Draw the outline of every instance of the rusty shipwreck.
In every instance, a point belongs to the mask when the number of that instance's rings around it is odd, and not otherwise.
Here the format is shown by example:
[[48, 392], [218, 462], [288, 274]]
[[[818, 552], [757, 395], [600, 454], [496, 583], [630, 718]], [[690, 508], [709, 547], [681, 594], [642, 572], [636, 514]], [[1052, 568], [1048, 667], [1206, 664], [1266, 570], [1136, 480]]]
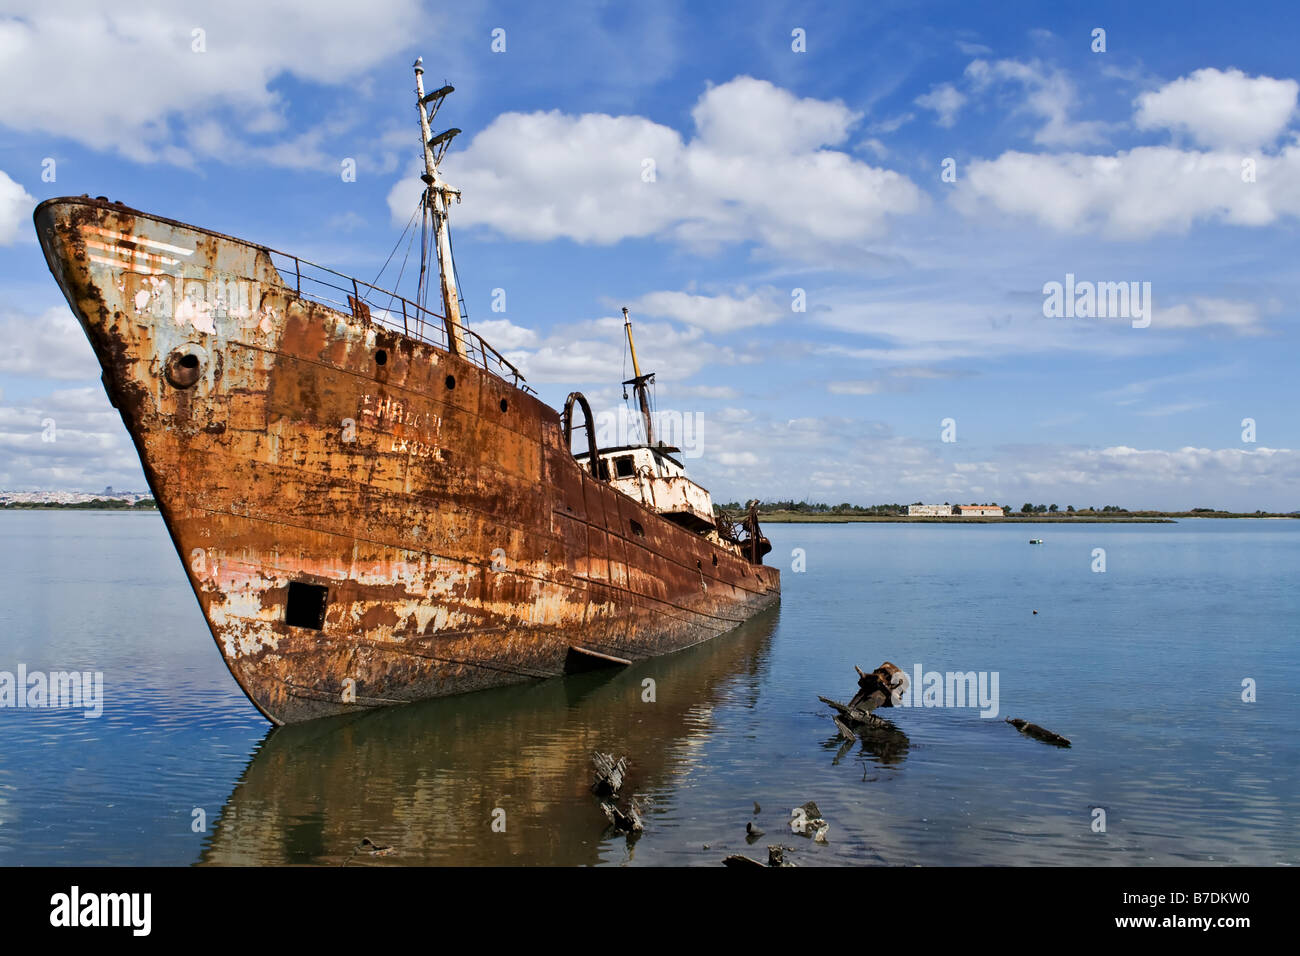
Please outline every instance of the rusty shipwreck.
[[[235, 680], [266, 717], [280, 724], [554, 676], [592, 665], [616, 665], [689, 647], [730, 630], [779, 599], [779, 572], [761, 563], [769, 549], [752, 506], [747, 514], [716, 514], [708, 492], [687, 478], [674, 449], [655, 441], [640, 365], [630, 381], [644, 417], [644, 442], [598, 449], [590, 407], [581, 393], [571, 393], [561, 414], [538, 399], [512, 364], [464, 324], [447, 226], [448, 206], [461, 198], [441, 177], [438, 164], [457, 129], [434, 135], [429, 123], [451, 88], [425, 93], [417, 60], [417, 101], [425, 161], [420, 282], [413, 300], [244, 240], [88, 197], [48, 199], [33, 214], [45, 258], [102, 364], [105, 391], [122, 416], [213, 637]], [[580, 455], [571, 450], [574, 431], [586, 432]], [[441, 298], [441, 313], [426, 307], [430, 289]]]

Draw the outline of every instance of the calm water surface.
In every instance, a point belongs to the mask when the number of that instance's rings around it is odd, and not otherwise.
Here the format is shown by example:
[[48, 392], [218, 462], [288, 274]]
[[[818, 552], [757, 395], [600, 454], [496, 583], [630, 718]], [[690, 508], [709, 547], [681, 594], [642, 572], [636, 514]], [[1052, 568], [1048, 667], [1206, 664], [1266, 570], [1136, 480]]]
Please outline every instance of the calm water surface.
[[[97, 720], [73, 711], [0, 709], [0, 864], [715, 864], [734, 851], [765, 859], [767, 842], [784, 842], [799, 864], [1300, 864], [1300, 665], [1298, 657], [1300, 522], [1197, 520], [1167, 525], [775, 525], [768, 529], [785, 588], [780, 608], [703, 647], [629, 668], [270, 731], [221, 663], [159, 516], [81, 512], [0, 513], [0, 671], [102, 670], [106, 706]], [[817, 695], [846, 699], [856, 690], [854, 663], [870, 670], [887, 658], [908, 670], [997, 672], [1000, 716], [983, 720], [975, 708], [901, 708], [886, 712], [896, 730], [842, 747]], [[610, 833], [587, 787], [595, 748], [629, 755], [629, 785], [645, 811], [647, 831], [634, 845]], [[827, 846], [788, 833], [789, 809], [814, 799], [831, 826]], [[1001, 719], [1022, 716], [1073, 739], [1064, 751], [1024, 738]], [[396, 848], [392, 856], [353, 855], [362, 837]], [[752, 819], [769, 834], [749, 847], [744, 825]], [[1244, 678], [1256, 681], [1258, 702], [1241, 702]], [[806, 554], [806, 572], [789, 571], [795, 548]], [[1090, 571], [1098, 546], [1106, 551], [1106, 573]], [[1091, 829], [1096, 807], [1106, 810], [1106, 833]], [[642, 701], [644, 679], [655, 681], [656, 701]], [[505, 833], [491, 830], [497, 808], [504, 810]]]

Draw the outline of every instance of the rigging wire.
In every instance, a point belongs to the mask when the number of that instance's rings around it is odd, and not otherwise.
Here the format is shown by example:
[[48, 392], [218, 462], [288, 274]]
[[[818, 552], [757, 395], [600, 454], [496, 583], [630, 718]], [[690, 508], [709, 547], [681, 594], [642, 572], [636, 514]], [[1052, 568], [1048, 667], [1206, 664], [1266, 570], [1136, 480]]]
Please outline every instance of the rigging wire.
[[419, 279], [417, 285], [416, 306], [424, 311], [427, 298], [426, 276], [428, 261], [428, 250], [427, 231], [429, 215], [428, 195], [426, 191], [421, 203], [423, 212], [421, 219], [421, 255]]
[[[409, 230], [411, 234], [402, 263], [393, 286], [393, 291], [389, 291], [389, 299], [385, 307], [386, 311], [391, 312], [392, 301], [396, 298], [401, 298], [400, 288], [403, 275], [409, 260], [410, 251], [414, 241], [415, 233], [411, 228], [416, 214], [420, 211], [420, 205], [418, 204], [401, 236], [398, 241], [400, 242], [402, 237], [405, 237]], [[377, 285], [379, 277], [387, 267], [388, 263], [387, 261], [376, 278], [375, 283]], [[389, 258], [391, 261], [392, 255], [391, 252]]]
[[[408, 240], [407, 247], [402, 264], [396, 279], [395, 287], [400, 289], [400, 284], [406, 267], [408, 263], [415, 236], [414, 230], [412, 230], [410, 239]], [[393, 294], [390, 294], [389, 306], [391, 307]], [[396, 295], [400, 298], [400, 292]], [[419, 318], [417, 314], [416, 318]]]
[[391, 252], [376, 276], [374, 281], [370, 284], [372, 288], [377, 288], [380, 279], [387, 268], [401, 243], [402, 239], [406, 237], [406, 233], [410, 230], [416, 214], [419, 210], [419, 206], [417, 205], [401, 234], [399, 236]]
[[447, 234], [448, 243], [456, 288], [457, 298], [460, 308], [462, 322], [468, 329], [468, 313], [467, 306], [461, 292], [462, 287], [456, 263], [454, 252], [454, 242], [451, 237], [449, 228]]

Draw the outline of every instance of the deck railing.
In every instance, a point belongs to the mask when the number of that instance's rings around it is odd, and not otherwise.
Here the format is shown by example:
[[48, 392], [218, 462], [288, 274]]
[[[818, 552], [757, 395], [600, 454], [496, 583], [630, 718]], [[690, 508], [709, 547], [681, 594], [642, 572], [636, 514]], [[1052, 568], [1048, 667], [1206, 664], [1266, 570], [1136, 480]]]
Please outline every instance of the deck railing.
[[[445, 350], [450, 350], [444, 317], [395, 293], [292, 255], [268, 249], [272, 262], [286, 285], [292, 287], [298, 296], [347, 314], [364, 317], [372, 322], [401, 333], [405, 336]], [[535, 394], [517, 368], [473, 330], [462, 327], [465, 353], [463, 357], [526, 392]]]

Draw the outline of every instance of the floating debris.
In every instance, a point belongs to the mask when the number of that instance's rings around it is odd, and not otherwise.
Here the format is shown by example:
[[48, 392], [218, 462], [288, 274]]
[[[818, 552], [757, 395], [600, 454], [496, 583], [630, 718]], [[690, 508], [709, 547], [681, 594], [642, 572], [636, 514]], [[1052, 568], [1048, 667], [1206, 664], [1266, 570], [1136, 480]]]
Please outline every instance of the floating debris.
[[397, 851], [393, 846], [377, 844], [367, 837], [363, 837], [359, 844], [353, 850], [347, 859], [340, 865], [345, 867], [357, 854], [362, 853], [375, 857], [382, 857], [395, 855]]
[[360, 852], [367, 852], [372, 856], [386, 856], [395, 854], [396, 850], [393, 846], [383, 845], [376, 844], [368, 838], [363, 838], [356, 849]]
[[836, 710], [838, 715], [832, 718], [840, 737], [852, 742], [865, 731], [893, 728], [891, 723], [871, 713], [877, 708], [898, 706], [909, 686], [909, 680], [902, 670], [890, 662], [886, 662], [869, 674], [854, 665], [858, 675], [859, 690], [847, 705], [819, 695], [819, 700]]
[[1030, 539], [1029, 543], [1034, 544], [1042, 544], [1044, 539], [1038, 538], [1033, 538], [1035, 539]]
[[627, 762], [626, 757], [621, 757], [615, 762], [613, 755], [594, 752], [592, 760], [595, 767], [595, 779], [591, 788], [593, 792], [602, 797], [616, 797], [621, 789], [627, 770]]
[[752, 822], [746, 823], [746, 841], [751, 844], [755, 842], [760, 838], [765, 835], [765, 831], [757, 827]]
[[626, 812], [622, 811], [614, 804], [607, 801], [602, 801], [601, 808], [612, 826], [619, 831], [630, 834], [638, 834], [644, 831], [644, 825], [636, 802], [632, 799]]
[[1070, 748], [1071, 744], [1070, 740], [1058, 734], [1047, 730], [1040, 726], [1021, 719], [1008, 718], [1004, 720], [1018, 729], [1021, 733], [1052, 745], [1065, 748]]
[[754, 807], [753, 814], [756, 816], [761, 813], [761, 808], [758, 802], [756, 800], [753, 805]]
[[628, 769], [627, 757], [621, 757], [615, 760], [613, 755], [595, 751], [592, 758], [595, 769], [594, 781], [591, 790], [601, 799], [600, 808], [613, 828], [619, 832], [627, 834], [630, 840], [634, 839], [644, 831], [644, 824], [635, 797], [629, 799], [626, 810], [620, 809], [615, 801], [624, 784]]
[[[779, 868], [795, 867], [793, 863], [785, 860], [783, 854], [787, 851], [794, 852], [793, 848], [779, 845], [768, 845], [768, 851], [769, 855], [766, 867]], [[723, 865], [730, 867], [765, 867], [763, 864], [743, 854], [733, 854], [723, 859]]]
[[769, 856], [768, 867], [794, 867], [795, 864], [784, 859], [784, 855], [785, 851], [795, 852], [793, 848], [779, 845], [768, 845]]
[[838, 716], [834, 716], [832, 720], [838, 731], [840, 737], [851, 743], [857, 739], [857, 734]]
[[809, 801], [800, 807], [794, 808], [791, 812], [790, 828], [792, 832], [798, 835], [812, 838], [818, 843], [828, 843], [827, 836], [829, 829], [829, 825], [823, 817], [815, 802]]

